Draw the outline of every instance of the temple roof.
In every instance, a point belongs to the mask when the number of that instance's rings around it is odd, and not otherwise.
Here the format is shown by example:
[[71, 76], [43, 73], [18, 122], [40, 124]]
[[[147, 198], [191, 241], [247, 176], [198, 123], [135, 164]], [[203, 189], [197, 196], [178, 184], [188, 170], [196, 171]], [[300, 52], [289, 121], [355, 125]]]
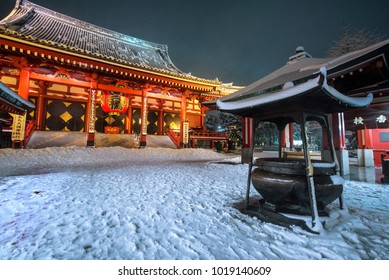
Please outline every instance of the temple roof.
[[0, 81], [0, 105], [4, 105], [4, 106], [7, 110], [8, 111], [12, 113], [21, 113], [25, 110], [35, 108], [35, 105], [28, 101], [24, 99]]
[[132, 67], [138, 69], [150, 70], [154, 72], [163, 74], [183, 79], [212, 84], [219, 84], [221, 82], [195, 77], [185, 73], [177, 68], [172, 62], [168, 54], [168, 50], [167, 45], [153, 43], [106, 29], [71, 17], [62, 14], [40, 6], [26, 0], [17, 0], [16, 4], [12, 12], [4, 19], [0, 21], [0, 34], [4, 34], [10, 37], [37, 44], [42, 46], [56, 49], [60, 51], [67, 51], [72, 53]]
[[[242, 89], [220, 99], [222, 101], [234, 101], [271, 92], [276, 92], [282, 90], [285, 85], [292, 84], [295, 86], [317, 76], [320, 72], [321, 67], [327, 68], [327, 76], [332, 78], [360, 69], [364, 63], [371, 61], [382, 56], [382, 61], [387, 63], [383, 67], [387, 73], [389, 66], [386, 61], [389, 61], [389, 39], [366, 48], [345, 54], [336, 58], [313, 58], [305, 52], [294, 55], [290, 57], [286, 65]], [[388, 82], [388, 77], [382, 76], [381, 80]]]
[[223, 111], [243, 116], [261, 118], [263, 119], [276, 116], [287, 115], [293, 112], [309, 112], [317, 114], [328, 114], [338, 112], [342, 112], [354, 108], [366, 107], [370, 104], [373, 98], [372, 93], [364, 97], [350, 97], [342, 94], [332, 87], [328, 85], [326, 77], [327, 71], [325, 67], [321, 67], [317, 76], [305, 82], [295, 86], [286, 87], [280, 91], [274, 92], [270, 92], [244, 99], [226, 102], [219, 99], [216, 103], [219, 109]]

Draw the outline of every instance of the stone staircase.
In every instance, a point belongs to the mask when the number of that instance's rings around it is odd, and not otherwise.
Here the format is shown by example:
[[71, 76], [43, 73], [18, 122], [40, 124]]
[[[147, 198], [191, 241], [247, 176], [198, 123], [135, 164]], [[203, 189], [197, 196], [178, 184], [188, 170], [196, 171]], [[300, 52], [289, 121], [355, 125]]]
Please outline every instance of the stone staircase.
[[[27, 147], [28, 148], [64, 147], [75, 146], [86, 147], [87, 139], [87, 133], [81, 132], [46, 131], [35, 131], [32, 135]], [[128, 148], [138, 148], [139, 143], [136, 135], [130, 134], [113, 134], [95, 133], [95, 147], [107, 147], [120, 146]], [[147, 142], [146, 147], [159, 147], [176, 149], [176, 147], [168, 136], [161, 135], [147, 135]]]

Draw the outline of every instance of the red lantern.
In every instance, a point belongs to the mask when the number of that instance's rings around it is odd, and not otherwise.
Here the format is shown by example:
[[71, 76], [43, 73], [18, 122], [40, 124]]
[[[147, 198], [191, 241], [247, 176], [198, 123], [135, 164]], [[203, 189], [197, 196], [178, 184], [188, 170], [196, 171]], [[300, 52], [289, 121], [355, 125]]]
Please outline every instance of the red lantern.
[[112, 112], [123, 113], [127, 111], [129, 104], [129, 100], [127, 96], [123, 93], [110, 91], [103, 91], [102, 94], [101, 101], [101, 105], [104, 112]]

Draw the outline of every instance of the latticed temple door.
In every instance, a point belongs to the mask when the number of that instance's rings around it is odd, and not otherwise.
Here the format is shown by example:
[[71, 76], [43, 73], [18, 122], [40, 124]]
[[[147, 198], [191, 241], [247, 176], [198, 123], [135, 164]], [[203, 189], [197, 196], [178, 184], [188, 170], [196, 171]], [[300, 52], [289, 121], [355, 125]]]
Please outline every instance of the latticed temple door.
[[45, 130], [58, 131], [78, 131], [83, 132], [85, 127], [85, 118], [86, 104], [79, 102], [70, 102], [59, 100], [47, 100], [46, 109], [46, 113]]
[[149, 111], [148, 114], [147, 135], [148, 134], [153, 135], [158, 133], [158, 115], [159, 113], [155, 111]]
[[166, 113], [168, 112], [164, 113], [164, 123], [163, 132], [166, 133], [166, 132], [169, 128], [172, 129], [180, 129], [180, 116], [179, 114], [171, 113]]
[[[147, 130], [147, 134], [154, 135], [158, 133], [158, 120], [159, 120], [158, 116], [159, 112], [155, 111], [149, 111], [148, 113]], [[140, 108], [133, 108], [132, 115], [132, 133], [139, 134], [140, 132]]]

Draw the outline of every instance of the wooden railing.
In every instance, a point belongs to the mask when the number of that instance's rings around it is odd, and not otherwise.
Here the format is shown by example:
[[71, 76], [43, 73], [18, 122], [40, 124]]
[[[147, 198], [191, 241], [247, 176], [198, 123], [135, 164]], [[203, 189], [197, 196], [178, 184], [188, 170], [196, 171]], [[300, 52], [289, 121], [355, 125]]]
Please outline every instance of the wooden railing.
[[32, 135], [36, 128], [36, 124], [34, 120], [30, 120], [28, 121], [27, 121], [25, 133], [24, 140], [24, 146], [26, 146], [30, 139]]
[[[198, 141], [208, 141], [209, 143], [210, 148], [214, 148], [215, 146], [215, 142], [222, 142], [224, 147], [225, 145], [226, 147], [228, 140], [228, 133], [224, 132], [213, 132], [207, 131], [203, 132], [197, 131], [192, 131], [189, 136], [190, 146], [191, 147], [196, 148], [197, 145], [198, 147]], [[180, 142], [180, 130], [178, 129], [168, 129], [166, 134], [167, 134], [175, 145], [179, 148], [181, 143]]]
[[198, 131], [200, 132], [195, 131], [197, 132], [192, 132], [191, 135], [193, 137], [200, 137], [217, 138], [227, 138], [228, 136], [229, 135], [225, 132], [218, 132], [204, 131], [205, 132]]
[[215, 141], [219, 141], [223, 142], [223, 145], [226, 145], [228, 141], [228, 134], [225, 132], [215, 132], [206, 131], [202, 132], [193, 132], [190, 136], [191, 147], [195, 148], [197, 146], [197, 142], [200, 141], [208, 141], [210, 142], [210, 146], [212, 149], [215, 145]]
[[167, 132], [167, 134], [172, 141], [178, 149], [180, 146], [180, 131], [179, 129], [173, 130], [175, 129], [168, 129]]

